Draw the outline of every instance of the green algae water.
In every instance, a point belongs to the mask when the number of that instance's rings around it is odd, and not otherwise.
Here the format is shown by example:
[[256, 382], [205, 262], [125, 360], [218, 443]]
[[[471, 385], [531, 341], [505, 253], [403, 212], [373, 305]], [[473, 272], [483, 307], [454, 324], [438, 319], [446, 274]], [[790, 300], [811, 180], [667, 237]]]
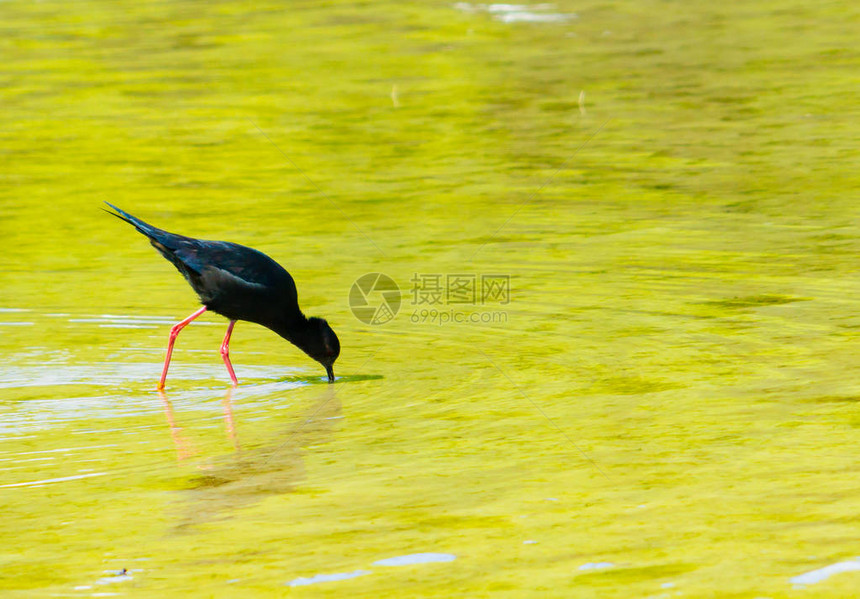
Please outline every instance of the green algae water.
[[[514, 6], [440, 2], [25, 2], [0, 2], [0, 240], [0, 540], [0, 595], [11, 597], [453, 597], [732, 597], [851, 596], [860, 584], [858, 441], [860, 382], [860, 245], [857, 6], [847, 2], [571, 2]], [[231, 391], [218, 351], [227, 321], [207, 313], [180, 334], [165, 394], [155, 390], [170, 326], [199, 306], [188, 284], [134, 230], [99, 210], [105, 200], [175, 233], [252, 245], [281, 262], [295, 277], [303, 311], [327, 318], [342, 340], [336, 385], [325, 385], [321, 367], [265, 328], [238, 322], [230, 348], [241, 387]]]

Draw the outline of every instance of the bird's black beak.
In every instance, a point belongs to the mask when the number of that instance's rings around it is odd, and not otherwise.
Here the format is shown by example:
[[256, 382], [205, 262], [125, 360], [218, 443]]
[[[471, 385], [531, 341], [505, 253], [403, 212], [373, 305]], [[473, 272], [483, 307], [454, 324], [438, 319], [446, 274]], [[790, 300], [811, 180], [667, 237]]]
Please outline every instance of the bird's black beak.
[[328, 377], [328, 382], [332, 384], [335, 380], [335, 376], [333, 370], [333, 365], [329, 364], [325, 365]]

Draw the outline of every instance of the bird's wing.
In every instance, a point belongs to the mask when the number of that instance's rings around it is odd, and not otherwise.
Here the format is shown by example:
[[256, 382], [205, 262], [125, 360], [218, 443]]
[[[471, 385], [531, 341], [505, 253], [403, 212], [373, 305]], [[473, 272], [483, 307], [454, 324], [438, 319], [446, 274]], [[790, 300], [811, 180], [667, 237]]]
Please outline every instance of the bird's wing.
[[150, 239], [152, 245], [181, 272], [201, 297], [229, 290], [282, 292], [289, 296], [295, 296], [295, 286], [289, 274], [273, 260], [261, 252], [235, 243], [202, 240], [175, 234], [159, 229], [109, 203], [107, 205], [116, 212], [108, 212], [131, 224]]
[[213, 292], [230, 288], [242, 288], [247, 291], [262, 291], [291, 290], [295, 293], [294, 281], [284, 268], [263, 253], [248, 247], [229, 242], [220, 242], [186, 239], [169, 252], [173, 255], [167, 257], [176, 263], [181, 262], [182, 266], [177, 265], [184, 275], [187, 270], [193, 271], [187, 276], [199, 293], [205, 288]]
[[248, 291], [263, 291], [267, 289], [266, 285], [261, 283], [246, 279], [235, 273], [216, 266], [205, 266], [202, 271], [200, 277], [206, 288], [213, 289], [242, 288]]

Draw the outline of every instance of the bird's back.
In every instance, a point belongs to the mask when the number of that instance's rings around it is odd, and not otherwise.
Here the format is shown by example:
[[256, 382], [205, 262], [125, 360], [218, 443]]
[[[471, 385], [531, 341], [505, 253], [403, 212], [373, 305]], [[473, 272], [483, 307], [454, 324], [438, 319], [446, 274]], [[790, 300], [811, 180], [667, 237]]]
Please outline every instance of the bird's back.
[[245, 320], [269, 326], [280, 323], [291, 314], [300, 314], [295, 284], [289, 273], [275, 261], [258, 250], [230, 242], [200, 240], [191, 238], [181, 238], [174, 241], [174, 249], [152, 239], [152, 244], [180, 270], [200, 297], [201, 302], [210, 309], [231, 319]]
[[151, 244], [183, 274], [206, 307], [233, 320], [245, 320], [275, 328], [301, 316], [298, 304], [295, 284], [289, 273], [275, 261], [260, 251], [231, 242], [201, 240], [172, 233], [154, 227], [112, 205], [107, 204], [118, 212], [114, 215], [129, 223], [150, 239]]

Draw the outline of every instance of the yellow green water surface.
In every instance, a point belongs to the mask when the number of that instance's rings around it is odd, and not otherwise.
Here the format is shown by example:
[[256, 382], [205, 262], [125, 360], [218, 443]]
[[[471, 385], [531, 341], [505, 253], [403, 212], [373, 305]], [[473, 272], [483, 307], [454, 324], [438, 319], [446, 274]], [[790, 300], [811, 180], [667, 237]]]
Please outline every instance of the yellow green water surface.
[[[860, 267], [858, 6], [849, 2], [633, 2], [582, 0], [510, 7], [444, 2], [10, 2], [0, 4], [0, 592], [5, 597], [849, 597], [860, 587], [860, 484], [858, 460], [860, 376]], [[326, 317], [342, 340], [337, 384], [322, 384], [323, 369], [267, 329], [239, 322], [230, 348], [241, 386], [232, 393], [218, 351], [226, 321], [207, 313], [180, 335], [166, 394], [155, 392], [169, 326], [199, 305], [185, 281], [131, 228], [98, 209], [105, 199], [172, 232], [258, 247], [291, 270], [306, 314]], [[350, 288], [365, 273], [385, 273], [402, 289], [400, 311], [387, 323], [366, 325], [349, 309]], [[439, 561], [401, 565], [379, 561], [426, 552]], [[482, 280], [509, 280], [507, 294], [482, 294]]]

